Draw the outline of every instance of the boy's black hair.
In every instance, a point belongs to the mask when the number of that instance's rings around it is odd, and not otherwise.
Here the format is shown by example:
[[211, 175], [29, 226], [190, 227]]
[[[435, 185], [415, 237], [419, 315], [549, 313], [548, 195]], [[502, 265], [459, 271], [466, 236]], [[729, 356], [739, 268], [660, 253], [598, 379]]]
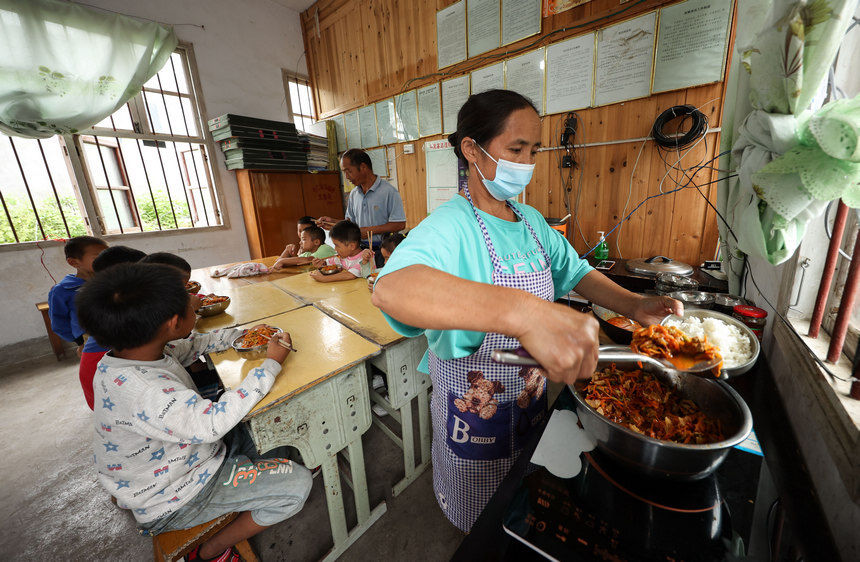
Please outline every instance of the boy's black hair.
[[307, 228], [303, 232], [307, 234], [311, 240], [318, 240], [321, 244], [325, 243], [326, 235], [325, 231], [320, 227], [314, 225]]
[[397, 246], [405, 239], [404, 235], [398, 232], [391, 232], [383, 235], [381, 243], [381, 247], [386, 249], [391, 254]]
[[105, 247], [109, 246], [105, 241], [99, 238], [91, 236], [77, 236], [67, 240], [64, 246], [64, 254], [67, 259], [81, 259], [86, 251], [88, 247], [96, 245]]
[[305, 225], [316, 226], [316, 223], [314, 218], [309, 216], [304, 216], [300, 218], [299, 218], [297, 222], [300, 225]]
[[185, 316], [187, 309], [189, 296], [184, 286], [182, 273], [174, 267], [160, 264], [146, 264], [133, 263], [116, 265], [109, 270], [98, 273], [79, 290], [75, 299], [79, 323], [84, 329], [102, 345], [118, 350], [136, 348], [151, 342], [155, 338], [163, 324], [176, 315]]
[[353, 166], [359, 168], [361, 164], [365, 164], [372, 173], [373, 168], [371, 159], [368, 154], [363, 150], [355, 148], [346, 151], [341, 157], [341, 159], [346, 159], [350, 161]]
[[362, 238], [360, 229], [357, 224], [349, 220], [344, 220], [335, 224], [331, 229], [330, 234], [332, 239], [342, 243], [352, 243], [350, 242], [360, 243]]
[[140, 259], [140, 263], [157, 264], [170, 265], [186, 273], [190, 273], [192, 269], [189, 263], [183, 258], [175, 254], [167, 252], [154, 252]]
[[133, 263], [138, 261], [145, 257], [146, 253], [136, 249], [131, 248], [127, 246], [120, 245], [118, 246], [112, 246], [107, 248], [98, 255], [93, 262], [92, 266], [94, 272], [98, 272], [115, 265], [126, 263]]

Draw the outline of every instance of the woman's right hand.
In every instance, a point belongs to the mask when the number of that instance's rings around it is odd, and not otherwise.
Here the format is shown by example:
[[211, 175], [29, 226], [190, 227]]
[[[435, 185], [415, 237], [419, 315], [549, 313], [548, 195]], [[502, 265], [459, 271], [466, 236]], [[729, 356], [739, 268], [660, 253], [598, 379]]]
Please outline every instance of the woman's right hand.
[[521, 344], [543, 368], [549, 380], [570, 384], [577, 380], [591, 377], [597, 365], [599, 342], [598, 338], [599, 324], [593, 316], [575, 311], [565, 306], [541, 300], [530, 300], [528, 305], [522, 308], [521, 321], [523, 328], [517, 336]]

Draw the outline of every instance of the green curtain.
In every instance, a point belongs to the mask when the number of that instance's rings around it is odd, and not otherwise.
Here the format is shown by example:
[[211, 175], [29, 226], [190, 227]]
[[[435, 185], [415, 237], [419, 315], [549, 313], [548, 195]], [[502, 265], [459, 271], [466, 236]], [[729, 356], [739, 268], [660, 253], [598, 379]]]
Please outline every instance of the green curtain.
[[[826, 78], [857, 5], [856, 0], [771, 1], [739, 0], [735, 49], [724, 108], [722, 151], [732, 150], [721, 166], [738, 175], [720, 186], [718, 207], [737, 236], [736, 241], [720, 223], [724, 262], [728, 267], [731, 292], [738, 291], [742, 261], [745, 255], [760, 256], [775, 265], [788, 260], [800, 244], [808, 223], [825, 209], [828, 200], [844, 196], [851, 199], [857, 186], [846, 143], [834, 142], [833, 134], [858, 118], [855, 105], [826, 106], [813, 115], [807, 111]], [[835, 169], [839, 171], [827, 175], [830, 186], [824, 190], [816, 179]], [[840, 149], [827, 153], [829, 147], [843, 145]], [[811, 134], [809, 124], [814, 124], [818, 133]], [[834, 167], [833, 158], [842, 162]]]
[[46, 138], [56, 134], [72, 133], [91, 127], [111, 114], [139, 92], [143, 84], [167, 62], [178, 41], [172, 29], [153, 22], [147, 22], [121, 15], [90, 9], [73, 3], [54, 0], [0, 0], [0, 101], [0, 132], [31, 138]]

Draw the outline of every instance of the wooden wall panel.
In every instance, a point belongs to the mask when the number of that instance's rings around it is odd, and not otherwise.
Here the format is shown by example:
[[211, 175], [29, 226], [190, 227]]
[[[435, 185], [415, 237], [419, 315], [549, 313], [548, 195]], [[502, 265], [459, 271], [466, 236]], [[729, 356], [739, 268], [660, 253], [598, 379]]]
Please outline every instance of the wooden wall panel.
[[[322, 119], [386, 98], [403, 91], [466, 73], [535, 41], [535, 36], [442, 70], [446, 76], [436, 75], [435, 13], [456, 0], [320, 0], [302, 15], [310, 77], [314, 85], [318, 113]], [[609, 231], [629, 212], [647, 197], [659, 193], [659, 183], [666, 174], [666, 165], [653, 142], [637, 141], [578, 148], [576, 153], [582, 167], [574, 170], [570, 206], [574, 208], [582, 174], [577, 225], [571, 220], [568, 237], [580, 253], [596, 243], [598, 230]], [[717, 246], [717, 217], [704, 198], [716, 203], [717, 185], [702, 186], [702, 195], [693, 188], [648, 200], [624, 225], [608, 236], [610, 255], [630, 258], [663, 254], [695, 264], [712, 257]], [[724, 82], [576, 112], [580, 119], [575, 143], [603, 143], [648, 137], [657, 114], [673, 105], [692, 104], [709, 116], [711, 128], [720, 126]], [[635, 16], [677, 0], [647, 0], [619, 5], [618, 0], [595, 0], [542, 21], [544, 45]], [[406, 209], [408, 227], [413, 227], [426, 216], [426, 199], [424, 141], [444, 138], [437, 136], [414, 141], [414, 154], [404, 154], [402, 143], [395, 146], [398, 184]], [[548, 217], [563, 217], [566, 213], [564, 176], [558, 166], [559, 150], [539, 153], [534, 177], [526, 192], [526, 201]], [[715, 157], [719, 150], [719, 133], [712, 133], [680, 162], [686, 167]], [[565, 114], [542, 117], [542, 141], [545, 146], [556, 146]], [[705, 169], [696, 174], [696, 183], [706, 183], [718, 179], [715, 170]], [[673, 173], [662, 184], [667, 192], [686, 180]], [[620, 251], [617, 243], [620, 230]]]

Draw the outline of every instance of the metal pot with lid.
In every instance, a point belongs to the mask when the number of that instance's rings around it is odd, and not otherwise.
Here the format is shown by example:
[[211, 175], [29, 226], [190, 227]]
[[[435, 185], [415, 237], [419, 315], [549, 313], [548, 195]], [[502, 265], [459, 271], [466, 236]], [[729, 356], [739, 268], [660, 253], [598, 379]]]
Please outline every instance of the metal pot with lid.
[[692, 275], [694, 269], [690, 265], [667, 257], [658, 255], [647, 258], [641, 258], [630, 260], [626, 262], [626, 267], [630, 272], [653, 277], [660, 273], [671, 273], [683, 276], [687, 276]]

